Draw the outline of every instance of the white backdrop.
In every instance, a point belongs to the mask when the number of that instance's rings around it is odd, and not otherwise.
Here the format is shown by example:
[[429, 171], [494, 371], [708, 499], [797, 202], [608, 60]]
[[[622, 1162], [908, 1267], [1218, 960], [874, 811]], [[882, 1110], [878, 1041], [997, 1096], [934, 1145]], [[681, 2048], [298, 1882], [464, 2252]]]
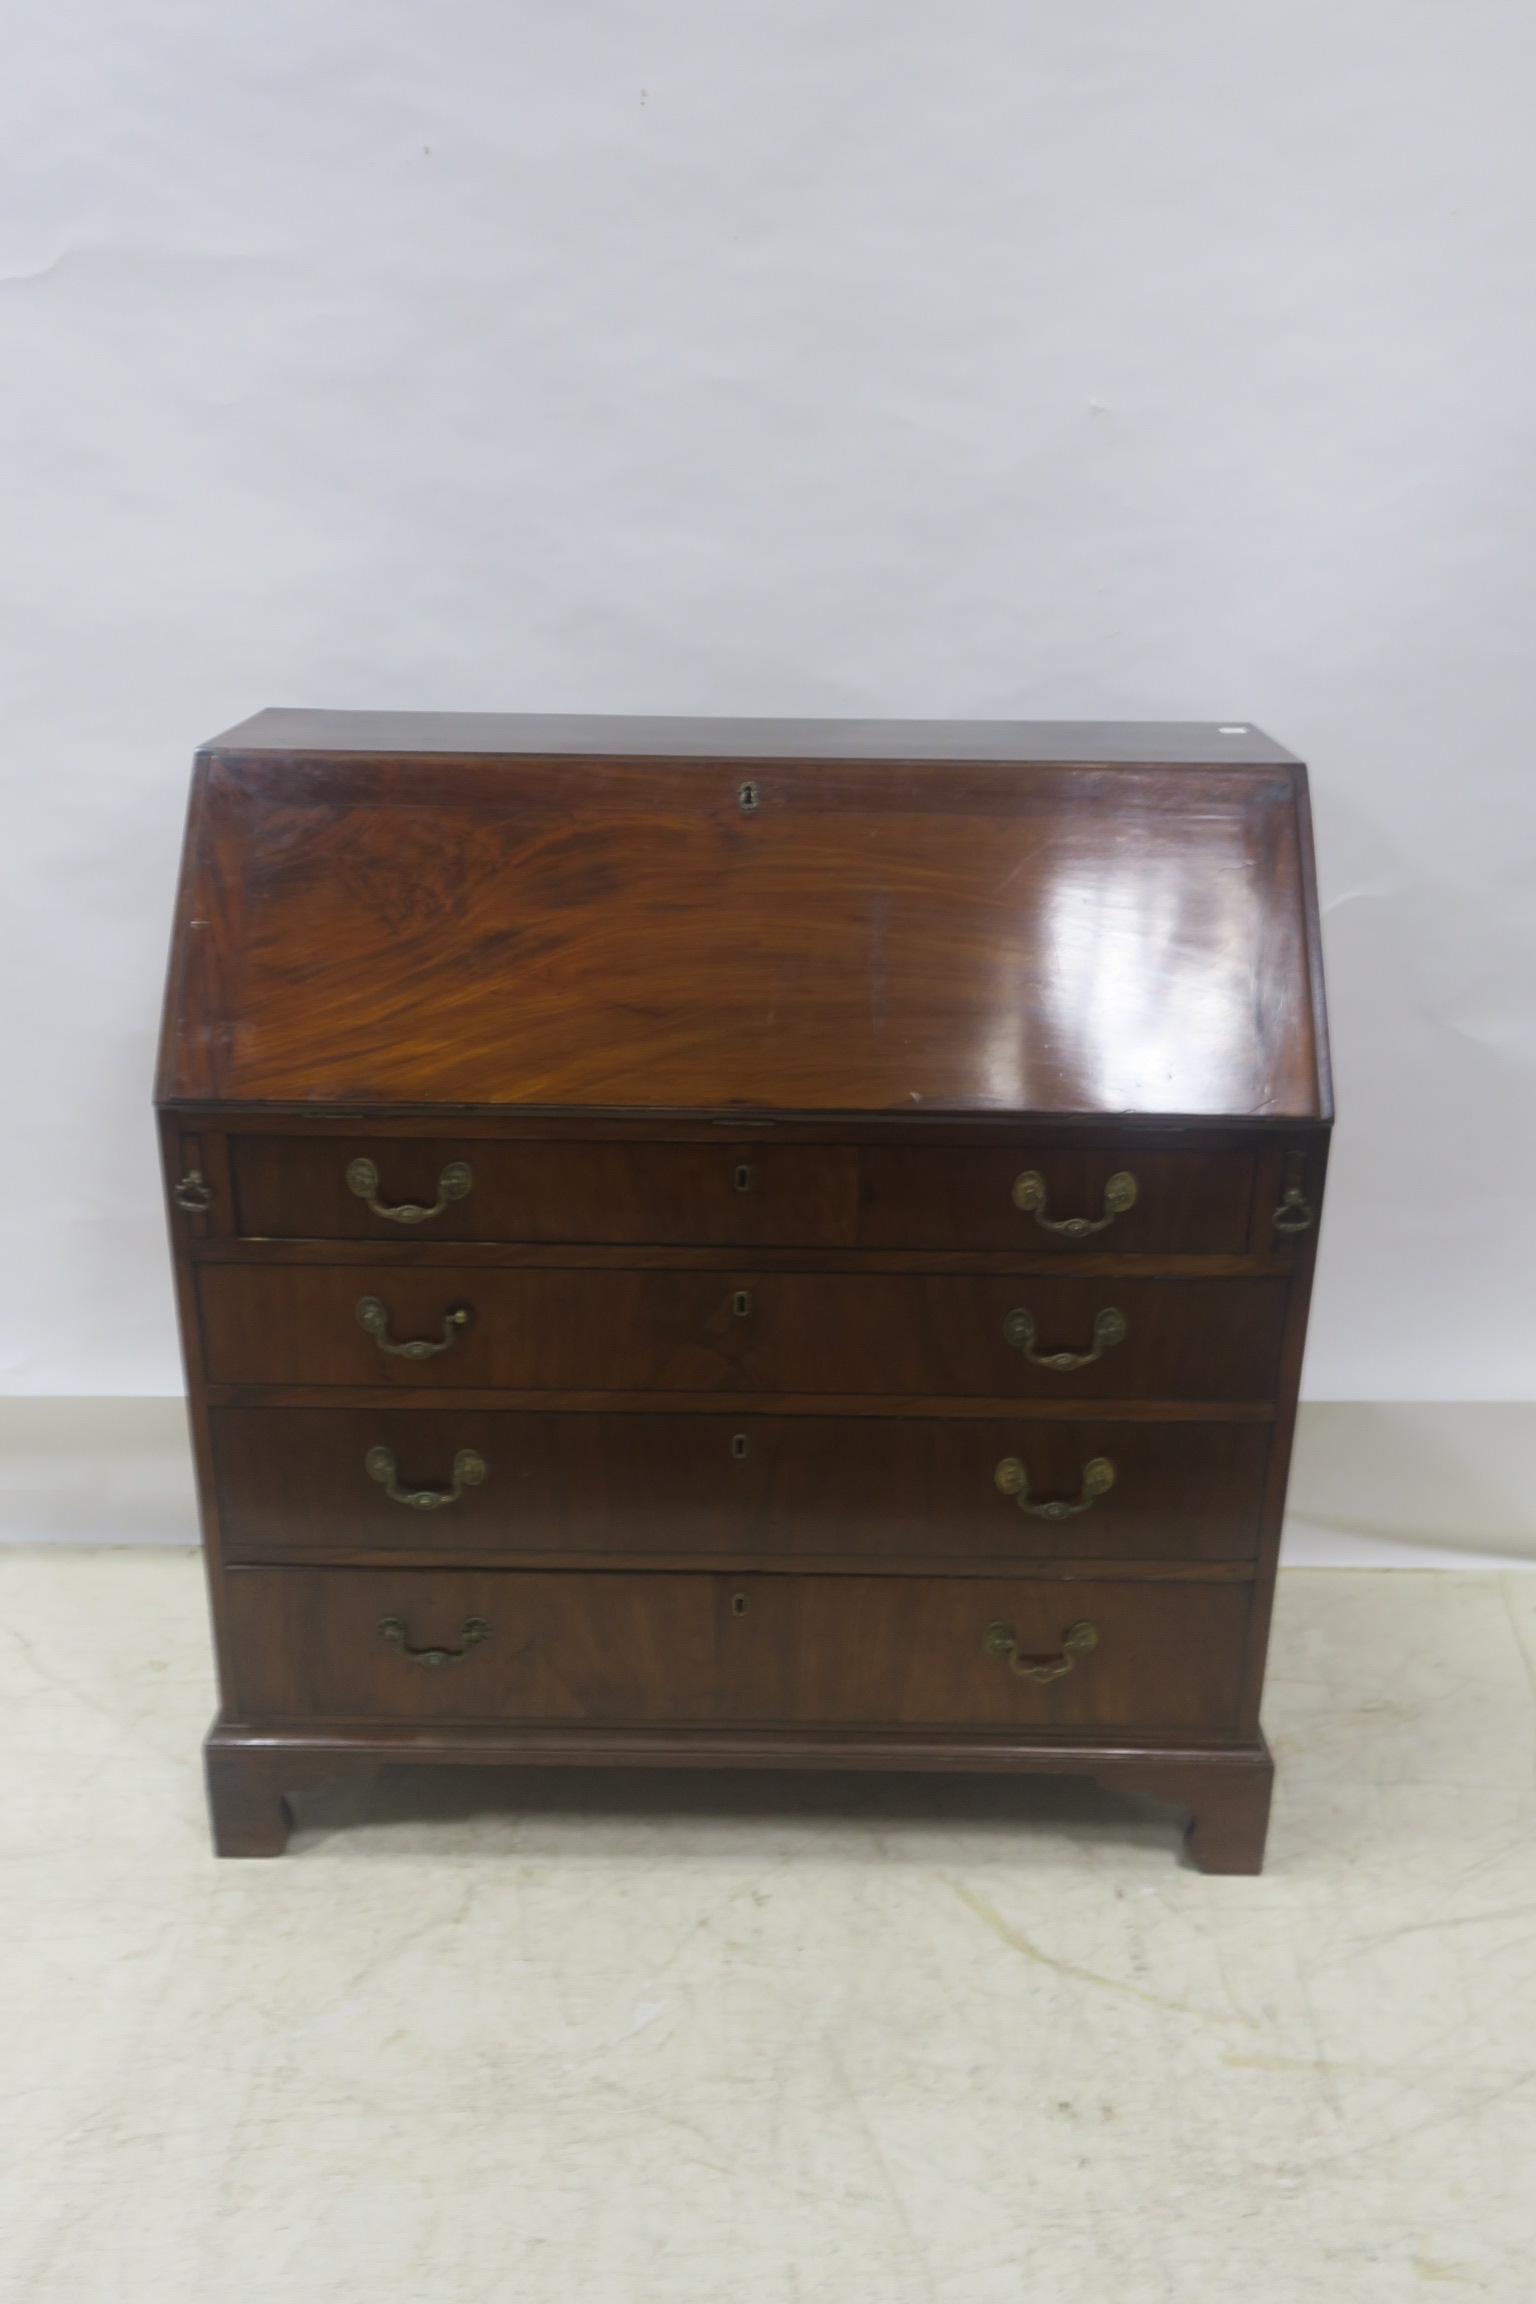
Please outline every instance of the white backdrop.
[[0, 1392], [145, 1395], [180, 1386], [148, 1113], [152, 1045], [188, 766], [195, 741], [266, 702], [539, 709], [1242, 718], [1259, 722], [1313, 762], [1341, 1117], [1306, 1385], [1312, 1398], [1511, 1400], [1536, 1396], [1536, 787], [1529, 739], [1536, 511], [1532, 251], [1536, 244], [1536, 9], [1519, 0], [709, 0], [553, 7], [544, 0], [11, 1], [0, 46], [0, 758], [4, 758]]

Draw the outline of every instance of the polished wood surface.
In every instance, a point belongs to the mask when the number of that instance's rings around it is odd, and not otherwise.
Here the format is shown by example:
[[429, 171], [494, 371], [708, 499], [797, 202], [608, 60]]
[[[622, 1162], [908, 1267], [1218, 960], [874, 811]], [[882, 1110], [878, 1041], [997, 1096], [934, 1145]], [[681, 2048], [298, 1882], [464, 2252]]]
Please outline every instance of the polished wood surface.
[[200, 760], [167, 1008], [161, 1101], [864, 1113], [1118, 1113], [1315, 1117], [1327, 1111], [1311, 984], [1299, 766], [1057, 765], [1030, 759], [1022, 732], [1014, 760], [773, 759], [748, 778], [731, 758], [450, 757], [215, 751]]
[[[1258, 1869], [1272, 1773], [1257, 1716], [1332, 1110], [1309, 819], [1303, 768], [1253, 729], [552, 721], [268, 714], [204, 748], [195, 777], [158, 1075], [162, 1142], [224, 1709], [208, 1745], [209, 1798], [221, 1852], [276, 1853], [290, 1796], [333, 1769], [393, 1762], [1072, 1769], [1188, 1807], [1190, 1857], [1208, 1870]], [[1099, 1637], [1044, 1681], [982, 1645], [999, 1621], [1025, 1663], [1062, 1662], [1075, 1623]], [[383, 1336], [358, 1321], [362, 1298], [383, 1306]]]
[[[376, 1569], [248, 1569], [230, 1573], [237, 1700], [257, 1715], [349, 1719], [844, 1723], [1199, 1728], [1231, 1726], [1249, 1589], [1243, 1585], [771, 1575], [635, 1574]], [[982, 1649], [987, 1626], [1006, 1621], [1026, 1657], [1057, 1660], [1074, 1624], [1092, 1621], [1098, 1645], [1061, 1677], [1041, 1686]], [[411, 1648], [460, 1650], [466, 1624], [485, 1623], [488, 1635], [454, 1663], [432, 1669], [412, 1662], [379, 1634], [381, 1621], [399, 1622]]]
[[[394, 1269], [381, 1262], [371, 1267], [204, 1265], [198, 1276], [208, 1379], [217, 1384], [660, 1391], [805, 1392], [1044, 1398], [1266, 1400], [1273, 1386], [1286, 1293], [1282, 1279], [1152, 1280], [1071, 1276], [910, 1275], [858, 1272], [579, 1269], [488, 1270], [464, 1263]], [[1126, 1334], [1090, 1364], [1063, 1373], [1029, 1362], [1004, 1334], [1009, 1315], [1022, 1307], [1035, 1319], [1040, 1355], [1087, 1355], [1101, 1315], [1121, 1312]], [[387, 1350], [361, 1325], [356, 1307], [368, 1297], [385, 1307], [392, 1344], [454, 1340], [427, 1359]]]
[[[1240, 1253], [1247, 1246], [1255, 1167], [1253, 1153], [1108, 1149], [1022, 1142], [1002, 1148], [793, 1144], [722, 1133], [715, 1142], [636, 1143], [576, 1139], [490, 1141], [468, 1136], [428, 1138], [237, 1136], [230, 1143], [235, 1232], [242, 1237], [547, 1243], [757, 1245], [1010, 1251], [1080, 1261], [1085, 1253]], [[377, 1213], [346, 1179], [357, 1160], [367, 1160], [377, 1174], [379, 1207], [436, 1211], [413, 1220]], [[1106, 1188], [1117, 1174], [1130, 1174], [1137, 1188], [1133, 1205], [1106, 1215]], [[1013, 1188], [1025, 1174], [1039, 1175], [1046, 1195], [1039, 1215], [1016, 1204]], [[457, 1164], [470, 1170], [471, 1184], [462, 1200], [442, 1200], [439, 1180]], [[1105, 1227], [1078, 1237], [1051, 1228], [1078, 1219]]]
[[[217, 1409], [211, 1423], [226, 1556], [240, 1562], [300, 1560], [318, 1550], [367, 1556], [403, 1552], [512, 1557], [726, 1555], [744, 1564], [873, 1556], [882, 1559], [1248, 1561], [1256, 1554], [1270, 1435], [1268, 1425], [831, 1416], [503, 1413], [453, 1408]], [[446, 1505], [422, 1511], [391, 1500], [364, 1462], [376, 1447], [390, 1450], [404, 1492], [452, 1492], [454, 1459], [466, 1448], [480, 1454], [487, 1476]], [[1008, 1458], [1024, 1464], [1030, 1505], [1080, 1501], [1086, 1465], [1102, 1457], [1114, 1467], [1114, 1486], [1069, 1520], [1044, 1517], [998, 1489], [996, 1468]]]

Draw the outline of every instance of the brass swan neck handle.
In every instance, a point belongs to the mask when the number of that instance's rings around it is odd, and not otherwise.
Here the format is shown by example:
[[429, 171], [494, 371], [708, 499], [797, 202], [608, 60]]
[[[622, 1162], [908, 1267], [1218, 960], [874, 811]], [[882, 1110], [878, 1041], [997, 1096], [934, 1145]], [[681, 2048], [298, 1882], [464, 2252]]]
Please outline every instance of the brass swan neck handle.
[[471, 1314], [467, 1307], [455, 1308], [444, 1315], [442, 1340], [413, 1340], [397, 1343], [388, 1338], [389, 1314], [383, 1303], [375, 1297], [363, 1296], [356, 1305], [356, 1316], [360, 1324], [383, 1352], [413, 1361], [421, 1361], [446, 1350], [456, 1341], [460, 1330], [468, 1324]]
[[437, 1201], [431, 1206], [409, 1203], [386, 1205], [379, 1198], [380, 1175], [375, 1163], [364, 1156], [350, 1161], [346, 1171], [346, 1184], [353, 1195], [365, 1201], [370, 1211], [377, 1216], [402, 1225], [415, 1226], [442, 1214], [450, 1204], [465, 1199], [472, 1189], [473, 1180], [471, 1168], [460, 1160], [445, 1166], [439, 1177]]
[[1078, 1216], [1055, 1220], [1047, 1214], [1047, 1187], [1042, 1173], [1031, 1169], [1020, 1172], [1011, 1190], [1014, 1204], [1024, 1213], [1033, 1215], [1037, 1224], [1046, 1231], [1072, 1241], [1081, 1240], [1106, 1230], [1117, 1217], [1129, 1211], [1137, 1203], [1138, 1187], [1134, 1176], [1128, 1171], [1118, 1171], [1108, 1179], [1104, 1189], [1104, 1213], [1096, 1219]]
[[1021, 1511], [1052, 1521], [1059, 1521], [1087, 1512], [1097, 1499], [1107, 1494], [1115, 1485], [1116, 1475], [1112, 1461], [1102, 1456], [1092, 1458], [1083, 1467], [1080, 1494], [1076, 1500], [1054, 1499], [1036, 1502], [1030, 1500], [1028, 1472], [1021, 1458], [1009, 1456], [1000, 1461], [994, 1475], [996, 1486], [1003, 1495], [1014, 1497]]
[[462, 1646], [457, 1649], [435, 1647], [415, 1648], [409, 1644], [405, 1623], [398, 1617], [386, 1616], [379, 1620], [377, 1628], [380, 1637], [410, 1663], [430, 1669], [442, 1668], [464, 1660], [475, 1646], [490, 1637], [490, 1627], [484, 1619], [470, 1618], [464, 1623], [461, 1634]]
[[1033, 1314], [1025, 1307], [1014, 1308], [1003, 1322], [1003, 1336], [1009, 1345], [1022, 1351], [1025, 1359], [1033, 1365], [1057, 1374], [1067, 1374], [1090, 1365], [1102, 1357], [1106, 1350], [1123, 1342], [1128, 1332], [1128, 1323], [1122, 1311], [1113, 1306], [1101, 1308], [1094, 1317], [1091, 1349], [1081, 1353], [1066, 1351], [1042, 1353], [1036, 1349], [1037, 1328]]
[[396, 1458], [390, 1449], [381, 1444], [369, 1449], [363, 1462], [369, 1477], [383, 1487], [390, 1500], [419, 1512], [432, 1512], [460, 1500], [466, 1489], [485, 1483], [489, 1468], [484, 1458], [474, 1450], [462, 1449], [455, 1454], [452, 1469], [452, 1484], [449, 1488], [425, 1487], [417, 1489], [403, 1489], [398, 1483]]
[[1091, 1622], [1081, 1621], [1071, 1627], [1063, 1637], [1059, 1655], [1045, 1658], [1027, 1658], [1021, 1655], [1013, 1627], [1003, 1622], [988, 1624], [981, 1645], [988, 1656], [1004, 1661], [1014, 1675], [1040, 1685], [1048, 1684], [1070, 1673], [1078, 1661], [1098, 1645], [1098, 1630]]

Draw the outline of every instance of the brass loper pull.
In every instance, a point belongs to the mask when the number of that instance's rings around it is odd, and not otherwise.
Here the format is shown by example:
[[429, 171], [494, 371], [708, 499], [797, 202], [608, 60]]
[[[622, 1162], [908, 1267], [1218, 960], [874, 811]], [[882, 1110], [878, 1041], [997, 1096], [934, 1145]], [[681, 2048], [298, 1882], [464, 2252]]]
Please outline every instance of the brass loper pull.
[[473, 1180], [471, 1168], [462, 1161], [449, 1163], [441, 1173], [438, 1182], [438, 1198], [432, 1206], [407, 1203], [391, 1206], [383, 1204], [378, 1197], [380, 1178], [376, 1165], [364, 1156], [350, 1161], [346, 1171], [346, 1184], [352, 1193], [366, 1202], [371, 1212], [380, 1217], [402, 1225], [415, 1226], [442, 1214], [451, 1203], [463, 1200], [471, 1192]]

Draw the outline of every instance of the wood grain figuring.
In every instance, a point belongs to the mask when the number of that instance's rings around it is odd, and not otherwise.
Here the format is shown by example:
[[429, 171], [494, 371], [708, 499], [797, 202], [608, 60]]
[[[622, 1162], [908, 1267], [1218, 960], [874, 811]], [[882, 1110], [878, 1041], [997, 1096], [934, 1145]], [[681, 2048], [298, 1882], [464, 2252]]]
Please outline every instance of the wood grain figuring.
[[[506, 1556], [722, 1554], [746, 1562], [850, 1555], [1069, 1560], [1089, 1549], [1102, 1560], [1250, 1560], [1255, 1552], [1270, 1436], [1267, 1426], [834, 1417], [503, 1414], [449, 1409], [215, 1410], [211, 1424], [226, 1555], [233, 1561], [299, 1560], [318, 1547]], [[1014, 1456], [1026, 1465], [1031, 1503], [1080, 1499], [1085, 1465], [1101, 1456], [1114, 1464], [1116, 1485], [1079, 1517], [1055, 1521], [1025, 1511], [996, 1485], [997, 1464]], [[364, 1465], [377, 1445], [393, 1453], [402, 1489], [449, 1491], [458, 1452], [476, 1450], [489, 1468], [484, 1484], [427, 1513], [392, 1502]]]
[[[1273, 1386], [1286, 1293], [1282, 1280], [1150, 1281], [1041, 1277], [913, 1277], [887, 1274], [616, 1270], [481, 1270], [467, 1264], [401, 1269], [315, 1266], [203, 1266], [198, 1278], [209, 1380], [221, 1384], [393, 1385], [434, 1391], [474, 1387], [836, 1393], [1249, 1400], [1265, 1398]], [[1021, 1304], [1036, 1319], [1040, 1353], [1087, 1353], [1100, 1312], [1121, 1310], [1128, 1334], [1096, 1361], [1065, 1376], [1032, 1364], [1004, 1338], [1004, 1321]], [[355, 1307], [366, 1296], [386, 1306], [392, 1342], [440, 1340], [451, 1313], [469, 1315], [449, 1348], [417, 1361], [384, 1351], [359, 1323]]]
[[[869, 1723], [1198, 1728], [1229, 1726], [1235, 1702], [1246, 1586], [919, 1578], [587, 1574], [250, 1568], [230, 1574], [236, 1688], [256, 1715], [348, 1719]], [[1011, 1624], [1025, 1654], [1058, 1657], [1069, 1629], [1085, 1619], [1097, 1626], [1099, 1645], [1066, 1675], [1042, 1687], [982, 1651], [983, 1633], [994, 1620]], [[412, 1664], [378, 1634], [383, 1619], [402, 1622], [414, 1647], [461, 1647], [465, 1623], [484, 1621], [490, 1634], [459, 1662], [435, 1670]]]
[[[323, 1774], [393, 1763], [1073, 1770], [1186, 1807], [1191, 1861], [1216, 1872], [1259, 1868], [1273, 1771], [1257, 1719], [1332, 1108], [1305, 769], [1249, 726], [686, 722], [272, 712], [204, 747], [193, 780], [156, 1090], [223, 1706], [207, 1745], [209, 1805], [221, 1854], [277, 1854], [292, 1798]], [[354, 1160], [377, 1170], [376, 1209], [347, 1182]], [[439, 1191], [452, 1162], [471, 1170], [468, 1192]]]
[[945, 770], [832, 761], [764, 767], [748, 814], [734, 762], [380, 761], [220, 754], [204, 764], [196, 846], [172, 994], [162, 1099], [861, 1112], [1124, 1112], [1316, 1116], [1320, 1107], [1300, 878], [1295, 771], [956, 763]]

